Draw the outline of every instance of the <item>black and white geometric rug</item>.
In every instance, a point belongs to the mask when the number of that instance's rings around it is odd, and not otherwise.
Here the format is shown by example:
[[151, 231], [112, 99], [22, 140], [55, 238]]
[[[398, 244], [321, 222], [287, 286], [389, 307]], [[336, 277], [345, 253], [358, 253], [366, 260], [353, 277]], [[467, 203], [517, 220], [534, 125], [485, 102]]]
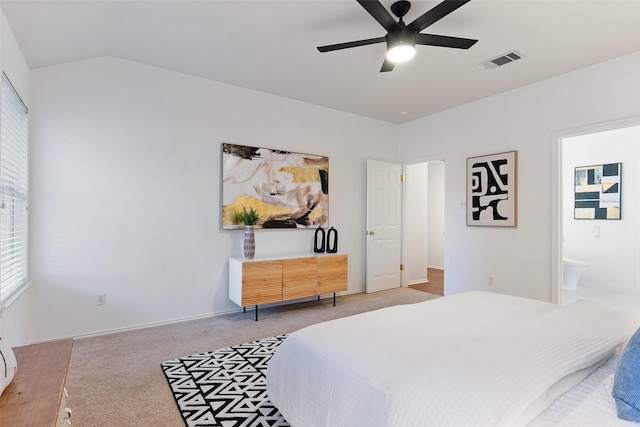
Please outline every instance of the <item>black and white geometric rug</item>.
[[279, 345], [286, 339], [287, 335], [280, 335], [209, 352], [165, 361], [161, 365], [183, 418], [189, 427], [278, 427], [290, 426], [284, 418], [268, 399], [266, 389], [266, 371], [268, 362]]

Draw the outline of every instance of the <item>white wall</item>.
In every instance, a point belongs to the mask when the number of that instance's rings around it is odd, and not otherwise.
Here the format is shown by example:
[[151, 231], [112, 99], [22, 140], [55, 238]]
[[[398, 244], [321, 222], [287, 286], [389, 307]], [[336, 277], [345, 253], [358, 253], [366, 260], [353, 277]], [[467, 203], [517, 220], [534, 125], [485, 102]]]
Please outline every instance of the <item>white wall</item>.
[[[22, 99], [30, 107], [30, 73], [29, 69], [3, 13], [0, 10], [0, 67], [7, 75]], [[0, 335], [12, 347], [29, 342], [30, 314], [29, 296], [32, 290], [28, 287], [27, 290], [14, 299], [8, 307], [0, 307]]]
[[426, 282], [427, 278], [427, 267], [428, 261], [427, 257], [428, 235], [428, 182], [429, 168], [427, 163], [406, 164], [405, 171], [406, 178], [404, 191], [406, 215], [404, 217], [406, 223], [402, 225], [408, 232], [404, 233], [405, 242], [403, 246], [406, 252], [403, 258], [403, 262], [406, 267], [404, 273], [407, 285]]
[[[330, 156], [331, 224], [340, 230], [340, 250], [350, 253], [350, 292], [364, 288], [365, 158], [408, 162], [436, 156], [446, 159], [446, 292], [453, 293], [474, 289], [486, 289], [545, 300], [551, 300], [552, 196], [558, 189], [552, 187], [552, 133], [639, 115], [640, 53], [636, 53], [397, 126], [113, 58], [102, 58], [33, 71], [31, 93], [31, 279], [28, 307], [4, 312], [1, 328], [6, 331], [9, 314], [23, 319], [30, 312], [29, 342], [92, 333], [229, 311], [236, 308], [227, 300], [227, 256], [241, 254], [242, 232], [219, 230], [219, 170], [221, 141], [324, 154]], [[519, 151], [519, 227], [512, 229], [466, 227], [464, 208], [467, 157], [515, 149]], [[258, 256], [309, 249], [314, 231], [259, 230], [257, 236]], [[107, 292], [107, 305], [97, 307], [94, 301], [98, 292]], [[487, 287], [487, 276], [495, 276], [495, 287]], [[3, 22], [2, 58], [6, 57]], [[486, 78], [500, 78], [501, 68]], [[14, 334], [25, 336], [21, 325]]]
[[445, 184], [444, 180], [445, 168], [445, 163], [441, 161], [428, 162], [428, 219], [427, 223], [428, 229], [427, 260], [430, 268], [444, 269], [445, 241]]
[[[349, 254], [349, 292], [364, 290], [366, 158], [397, 162], [397, 129], [395, 125], [114, 58], [107, 57], [33, 70], [32, 79], [31, 254], [33, 323], [31, 341], [79, 335], [219, 313], [238, 309], [228, 298], [228, 256], [242, 256], [242, 230], [220, 230], [220, 144], [226, 142], [327, 155], [330, 159], [330, 224], [340, 232], [339, 251]], [[314, 230], [256, 230], [256, 257], [311, 250]], [[96, 294], [106, 292], [106, 306], [96, 306]]]
[[[600, 288], [623, 293], [636, 293], [636, 267], [638, 259], [638, 213], [640, 178], [638, 174], [640, 163], [640, 125], [564, 138], [562, 144], [563, 184], [563, 243], [564, 255], [570, 258], [587, 262], [590, 266], [581, 274], [580, 287]], [[622, 163], [621, 202], [621, 220], [574, 220], [574, 171], [576, 167], [608, 163]]]
[[[564, 130], [640, 115], [638, 96], [640, 92], [640, 51], [632, 54], [423, 118], [401, 125], [399, 133], [399, 153], [401, 161], [424, 158], [444, 153], [447, 203], [446, 248], [445, 264], [447, 269], [445, 289], [448, 294], [471, 290], [490, 290], [548, 301], [552, 299], [552, 248], [556, 246], [551, 233], [553, 223], [552, 198], [560, 189], [551, 187], [554, 151], [552, 134]], [[518, 228], [495, 228], [469, 227], [465, 225], [466, 157], [518, 149]], [[500, 72], [511, 72], [506, 67], [492, 71], [487, 70], [487, 79], [500, 78]], [[490, 275], [495, 277], [495, 285], [490, 287], [487, 280]]]

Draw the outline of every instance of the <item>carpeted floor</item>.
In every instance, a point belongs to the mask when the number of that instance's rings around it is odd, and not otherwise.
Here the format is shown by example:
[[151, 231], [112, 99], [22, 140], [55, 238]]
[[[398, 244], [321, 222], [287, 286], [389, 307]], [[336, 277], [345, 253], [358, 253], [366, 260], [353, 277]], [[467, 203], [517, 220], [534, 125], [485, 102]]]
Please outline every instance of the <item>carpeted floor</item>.
[[74, 427], [130, 426], [134, 427], [145, 426], [180, 427], [185, 425], [160, 366], [166, 360], [215, 350], [230, 346], [290, 332], [312, 324], [389, 306], [424, 301], [438, 296], [407, 288], [396, 289], [370, 294], [353, 294], [337, 298], [337, 306], [333, 307], [331, 298], [320, 300], [260, 309], [260, 320], [255, 322], [251, 311], [155, 327], [75, 340], [66, 385], [69, 395], [69, 405], [73, 411], [72, 419]]

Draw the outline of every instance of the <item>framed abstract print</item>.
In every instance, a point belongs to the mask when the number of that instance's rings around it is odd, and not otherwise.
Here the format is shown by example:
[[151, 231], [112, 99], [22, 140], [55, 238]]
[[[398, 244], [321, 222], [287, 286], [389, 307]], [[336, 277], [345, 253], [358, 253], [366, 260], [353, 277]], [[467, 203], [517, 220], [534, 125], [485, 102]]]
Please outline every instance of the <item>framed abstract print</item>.
[[611, 163], [607, 164], [577, 167], [576, 166], [574, 176], [574, 219], [621, 219], [621, 163]]
[[222, 143], [222, 229], [233, 229], [244, 228], [243, 223], [238, 219], [238, 214], [253, 209], [260, 218], [255, 228], [314, 228], [328, 225], [328, 203], [329, 199], [328, 186], [328, 157], [281, 150]]

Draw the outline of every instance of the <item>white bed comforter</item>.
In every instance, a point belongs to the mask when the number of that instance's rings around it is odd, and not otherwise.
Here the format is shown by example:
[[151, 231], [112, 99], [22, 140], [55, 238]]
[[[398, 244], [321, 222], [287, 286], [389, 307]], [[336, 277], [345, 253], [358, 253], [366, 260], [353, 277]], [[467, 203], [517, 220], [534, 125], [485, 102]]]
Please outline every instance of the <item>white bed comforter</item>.
[[617, 347], [625, 342], [640, 323], [637, 315], [609, 308], [594, 302], [581, 301], [567, 307], [494, 293], [470, 292], [416, 304], [397, 306], [310, 326], [290, 335], [270, 361], [267, 373], [267, 387], [269, 398], [293, 427], [323, 426], [327, 427], [424, 426], [510, 426], [524, 424], [543, 409], [540, 405], [551, 386], [572, 373], [594, 365], [611, 356]]

